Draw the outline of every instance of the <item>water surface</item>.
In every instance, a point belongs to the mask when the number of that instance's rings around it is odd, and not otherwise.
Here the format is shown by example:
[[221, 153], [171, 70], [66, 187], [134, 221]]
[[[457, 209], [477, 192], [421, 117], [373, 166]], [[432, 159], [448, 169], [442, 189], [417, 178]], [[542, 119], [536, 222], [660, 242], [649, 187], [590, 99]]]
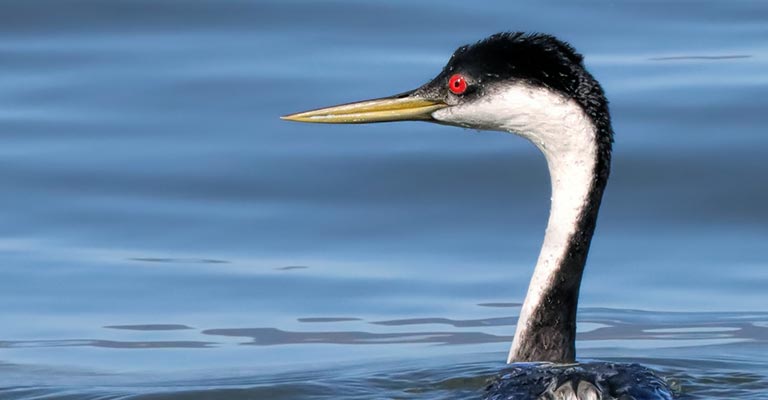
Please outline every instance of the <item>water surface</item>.
[[544, 159], [528, 142], [510, 135], [415, 123], [356, 126], [310, 126], [279, 121], [280, 114], [399, 92], [418, 86], [436, 74], [456, 47], [503, 30], [546, 31], [572, 42], [586, 57], [588, 67], [602, 83], [611, 102], [616, 139], [613, 169], [581, 293], [579, 352], [580, 359], [638, 362], [658, 370], [686, 399], [760, 399], [768, 392], [768, 255], [768, 192], [765, 185], [768, 7], [762, 2], [588, 2], [458, 4], [445, 2], [182, 1], [3, 1], [0, 25], [0, 313], [0, 398], [89, 398], [452, 399], [480, 397], [485, 380], [501, 368], [542, 237], [548, 211], [549, 187]]

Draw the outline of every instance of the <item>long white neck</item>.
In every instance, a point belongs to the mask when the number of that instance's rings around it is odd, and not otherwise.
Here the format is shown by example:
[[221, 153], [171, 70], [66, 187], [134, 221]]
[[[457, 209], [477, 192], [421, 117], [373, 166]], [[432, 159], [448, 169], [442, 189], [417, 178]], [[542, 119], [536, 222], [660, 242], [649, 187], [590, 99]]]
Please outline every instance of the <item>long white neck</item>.
[[596, 128], [579, 104], [573, 100], [547, 89], [523, 84], [518, 84], [488, 93], [480, 101], [436, 111], [432, 116], [439, 121], [477, 128], [511, 132], [529, 139], [545, 154], [550, 173], [552, 189], [551, 211], [542, 248], [519, 319], [508, 362], [529, 361], [574, 362], [575, 355], [576, 314], [580, 283], [597, 216], [598, 209], [607, 177], [610, 149], [601, 153]]
[[552, 102], [551, 95], [538, 94], [547, 97], [548, 105], [539, 111], [535, 123], [528, 119], [523, 127], [519, 125], [520, 121], [510, 128], [532, 141], [544, 153], [550, 172], [552, 194], [550, 214], [542, 247], [519, 318], [514, 340], [508, 356], [508, 362], [527, 361], [571, 362], [575, 360], [576, 314], [580, 283], [597, 213], [596, 198], [598, 205], [605, 182], [596, 181], [596, 171], [598, 160], [597, 134], [594, 126], [575, 102], [562, 99], [558, 102]]
[[591, 194], [594, 189], [596, 146], [587, 146], [579, 150], [563, 153], [548, 152], [544, 149], [551, 177], [552, 195], [550, 215], [543, 244], [519, 318], [514, 340], [507, 361], [537, 361], [572, 362], [575, 358], [576, 311], [580, 284], [589, 243], [583, 243], [590, 204]]

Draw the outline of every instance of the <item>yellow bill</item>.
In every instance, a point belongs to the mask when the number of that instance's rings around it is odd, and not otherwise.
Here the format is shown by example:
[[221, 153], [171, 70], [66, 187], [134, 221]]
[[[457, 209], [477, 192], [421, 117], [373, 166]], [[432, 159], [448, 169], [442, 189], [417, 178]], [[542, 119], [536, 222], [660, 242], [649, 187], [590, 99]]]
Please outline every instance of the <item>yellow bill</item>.
[[312, 123], [352, 124], [397, 121], [430, 120], [432, 112], [449, 106], [441, 101], [427, 100], [406, 94], [391, 97], [362, 101], [302, 112], [280, 117], [285, 120]]

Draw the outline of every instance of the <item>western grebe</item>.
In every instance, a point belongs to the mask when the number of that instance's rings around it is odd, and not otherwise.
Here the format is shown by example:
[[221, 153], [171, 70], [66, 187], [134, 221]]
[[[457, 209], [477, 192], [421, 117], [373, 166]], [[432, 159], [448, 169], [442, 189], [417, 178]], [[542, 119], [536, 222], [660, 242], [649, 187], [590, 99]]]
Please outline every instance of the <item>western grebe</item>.
[[613, 135], [607, 101], [600, 85], [584, 67], [582, 57], [568, 44], [546, 34], [499, 33], [474, 44], [458, 48], [438, 76], [417, 89], [394, 96], [330, 107], [283, 116], [286, 120], [317, 123], [363, 123], [417, 120], [477, 129], [514, 133], [533, 142], [545, 156], [550, 174], [552, 194], [550, 214], [542, 247], [521, 311], [507, 362], [513, 365], [490, 385], [489, 399], [531, 398], [580, 399], [668, 399], [672, 396], [663, 381], [641, 366], [603, 363], [574, 364], [576, 359], [575, 343], [577, 305], [580, 285], [604, 189], [609, 176]]

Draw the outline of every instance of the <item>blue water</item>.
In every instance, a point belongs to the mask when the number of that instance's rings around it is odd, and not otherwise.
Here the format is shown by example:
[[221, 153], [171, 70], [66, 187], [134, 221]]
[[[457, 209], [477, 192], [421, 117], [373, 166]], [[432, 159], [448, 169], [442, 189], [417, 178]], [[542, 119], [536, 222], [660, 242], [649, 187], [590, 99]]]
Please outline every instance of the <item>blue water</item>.
[[548, 31], [578, 47], [611, 101], [616, 139], [614, 165], [581, 292], [579, 358], [639, 362], [657, 370], [686, 399], [768, 399], [768, 189], [767, 184], [768, 4], [760, 1], [479, 3], [376, 1], [48, 1], [5, 0], [0, 7], [0, 312], [0, 398], [88, 398], [451, 399], [480, 397], [485, 380], [501, 369], [541, 240], [548, 211], [549, 187], [544, 159], [530, 143], [507, 134], [473, 131], [421, 123], [356, 126], [313, 126], [280, 121], [280, 114], [395, 93], [416, 87], [436, 74], [456, 47], [502, 30]]

